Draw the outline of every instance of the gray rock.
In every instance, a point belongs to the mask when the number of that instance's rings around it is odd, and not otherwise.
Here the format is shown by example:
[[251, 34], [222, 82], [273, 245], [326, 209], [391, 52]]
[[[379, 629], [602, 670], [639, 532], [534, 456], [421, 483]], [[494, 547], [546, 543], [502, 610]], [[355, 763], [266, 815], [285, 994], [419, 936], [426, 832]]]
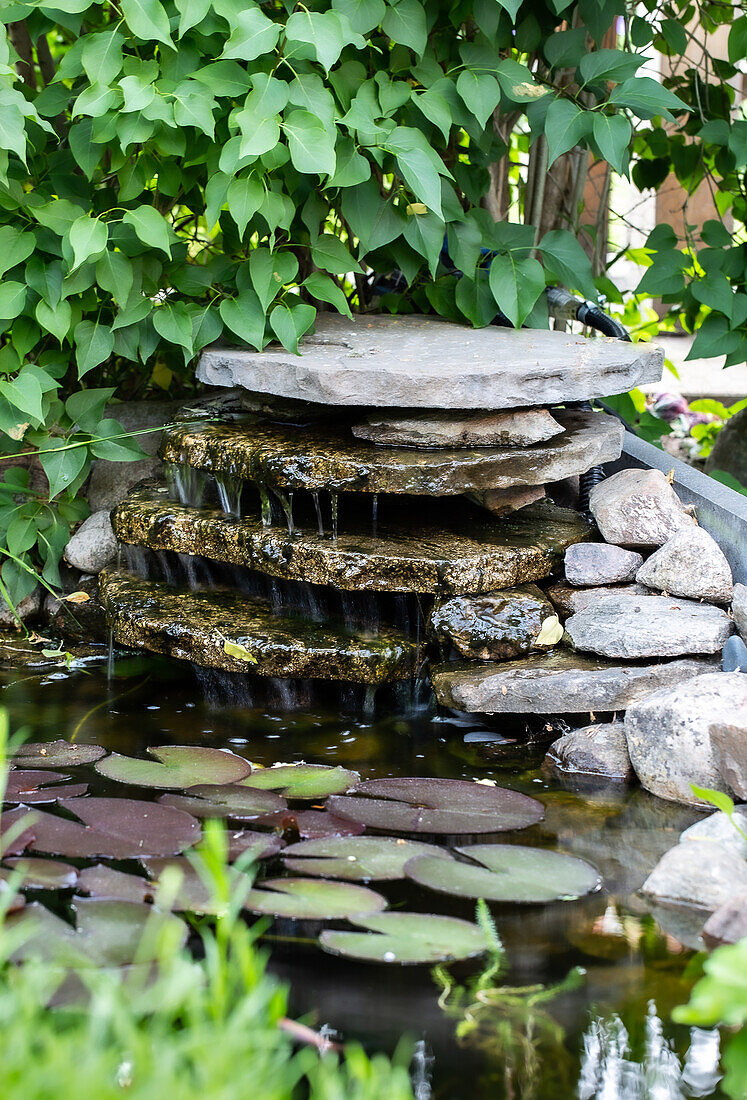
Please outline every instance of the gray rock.
[[733, 590], [733, 579], [728, 561], [713, 537], [701, 527], [684, 527], [676, 533], [639, 568], [636, 577], [637, 582], [672, 595], [724, 604], [731, 602]]
[[722, 650], [722, 670], [726, 672], [732, 672], [736, 671], [740, 672], [747, 673], [747, 647], [739, 635], [732, 635], [726, 642]]
[[600, 586], [585, 588], [576, 588], [563, 582], [548, 587], [546, 594], [553, 605], [562, 617], [566, 617], [586, 608], [610, 595], [649, 595], [649, 590], [638, 584], [614, 586]]
[[717, 436], [712, 450], [706, 461], [705, 469], [707, 473], [717, 470], [722, 470], [734, 476], [738, 481], [747, 487], [747, 409], [743, 409], [728, 420]]
[[665, 904], [677, 904], [693, 906], [712, 912], [747, 889], [747, 863], [727, 848], [709, 839], [677, 844], [663, 856], [641, 888], [641, 893]]
[[117, 543], [108, 511], [101, 510], [88, 517], [77, 530], [65, 547], [64, 556], [69, 564], [87, 574], [97, 574], [115, 559], [117, 554]]
[[732, 612], [737, 629], [743, 641], [747, 642], [747, 586], [738, 582], [734, 587], [732, 598]]
[[101, 511], [109, 512], [126, 498], [133, 489], [142, 481], [160, 477], [164, 466], [158, 458], [148, 458], [131, 462], [121, 463], [99, 460], [94, 463], [86, 492], [87, 499], [93, 513]]
[[627, 659], [719, 653], [724, 643], [734, 630], [734, 625], [726, 612], [712, 605], [659, 596], [610, 595], [567, 619], [565, 626], [568, 637], [576, 649], [611, 657]]
[[42, 598], [41, 589], [38, 587], [16, 605], [14, 614], [4, 600], [0, 598], [0, 628], [17, 628], [19, 619], [24, 622], [38, 614], [42, 605]]
[[472, 501], [497, 516], [509, 514], [544, 499], [546, 488], [543, 484], [536, 486], [516, 486], [506, 489], [494, 489], [472, 492], [465, 495]]
[[588, 726], [567, 733], [552, 745], [546, 760], [562, 772], [599, 776], [609, 779], [626, 781], [633, 775], [628, 753], [623, 724], [616, 722]]
[[74, 589], [89, 596], [88, 601], [69, 603], [58, 599], [49, 594], [45, 602], [45, 614], [49, 622], [49, 631], [55, 636], [59, 635], [77, 642], [106, 642], [108, 637], [108, 627], [104, 610], [98, 599], [98, 576], [83, 576], [79, 578]]
[[[534, 585], [476, 596], [457, 596], [438, 602], [431, 615], [431, 625], [439, 637], [449, 642], [466, 658], [482, 660], [514, 658], [538, 648], [547, 648], [561, 639], [562, 631], [552, 606]], [[556, 626], [554, 643], [537, 645], [544, 627], [546, 636], [552, 625]]]
[[636, 573], [644, 560], [639, 553], [603, 543], [580, 543], [572, 545], [565, 553], [565, 570], [566, 580], [572, 585], [586, 587], [632, 582], [636, 579]]
[[715, 667], [713, 662], [690, 659], [646, 665], [628, 665], [575, 653], [559, 648], [549, 654], [531, 655], [515, 661], [492, 664], [448, 663], [437, 666], [433, 671], [434, 689], [438, 700], [442, 705], [469, 712], [555, 714], [620, 711], [667, 685], [679, 683]]
[[547, 330], [531, 329], [516, 330], [491, 326], [479, 330], [430, 317], [371, 315], [347, 319], [331, 311], [318, 315], [314, 334], [304, 338], [297, 356], [274, 345], [262, 352], [211, 347], [203, 352], [197, 371], [198, 380], [217, 386], [243, 386], [249, 390], [332, 405], [444, 409], [511, 409], [585, 399], [622, 392], [647, 381], [660, 381], [664, 352], [648, 344], [586, 338]]
[[711, 915], [702, 930], [702, 939], [707, 948], [711, 950], [722, 944], [734, 944], [747, 936], [747, 891], [735, 896], [725, 903]]
[[616, 545], [630, 547], [657, 547], [662, 545], [682, 528], [694, 526], [695, 520], [685, 509], [663, 472], [653, 469], [625, 469], [595, 486], [590, 495], [590, 509], [605, 541]]
[[352, 431], [355, 437], [384, 445], [441, 448], [485, 446], [527, 446], [544, 441], [559, 434], [564, 430], [547, 409], [525, 409], [499, 412], [485, 411], [462, 413], [429, 411], [400, 416], [371, 414], [365, 422], [354, 425]]
[[747, 801], [747, 709], [743, 707], [739, 713], [735, 713], [729, 722], [711, 724], [710, 730], [711, 740], [716, 758], [717, 768], [725, 786], [735, 798]]
[[672, 687], [665, 688], [630, 706], [625, 717], [625, 732], [632, 764], [642, 786], [659, 797], [696, 806], [705, 805], [692, 793], [691, 784], [724, 791], [726, 786], [711, 734], [713, 724], [739, 722], [742, 738], [747, 737], [747, 678], [737, 673], [709, 672]]
[[747, 807], [743, 808], [737, 807], [734, 813], [734, 823], [725, 812], [718, 811], [710, 814], [683, 831], [680, 837], [680, 842], [695, 840], [711, 840], [729, 849], [742, 858], [747, 858]]

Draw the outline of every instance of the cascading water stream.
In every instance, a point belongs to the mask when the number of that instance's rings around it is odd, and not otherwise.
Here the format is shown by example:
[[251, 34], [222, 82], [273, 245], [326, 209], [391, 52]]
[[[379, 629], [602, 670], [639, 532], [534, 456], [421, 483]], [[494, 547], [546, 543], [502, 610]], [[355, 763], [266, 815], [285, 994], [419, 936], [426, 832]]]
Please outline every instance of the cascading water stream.
[[319, 493], [318, 489], [311, 492], [317, 519], [319, 537], [324, 539], [324, 528]]

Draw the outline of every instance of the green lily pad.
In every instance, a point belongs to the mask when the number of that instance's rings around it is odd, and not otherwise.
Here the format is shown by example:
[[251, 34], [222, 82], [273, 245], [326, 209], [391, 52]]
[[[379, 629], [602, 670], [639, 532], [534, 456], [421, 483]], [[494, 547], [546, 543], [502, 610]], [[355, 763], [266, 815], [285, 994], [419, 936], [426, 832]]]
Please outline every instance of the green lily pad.
[[417, 857], [406, 865], [405, 874], [414, 882], [440, 892], [462, 897], [477, 898], [498, 902], [541, 903], [576, 899], [600, 888], [602, 879], [595, 867], [579, 858], [543, 849], [516, 845], [486, 844], [459, 848], [455, 850], [473, 862], [437, 860], [429, 856]]
[[249, 777], [241, 781], [241, 785], [258, 789], [273, 790], [280, 791], [286, 798], [305, 799], [325, 798], [329, 795], [343, 793], [360, 781], [360, 773], [337, 766], [314, 765], [302, 763], [296, 765], [286, 764], [268, 768], [254, 770]]
[[0, 878], [6, 881], [20, 872], [21, 877], [19, 885], [19, 889], [30, 890], [42, 889], [51, 890], [70, 889], [76, 885], [78, 877], [77, 869], [69, 864], [59, 861], [30, 857], [7, 859], [5, 866], [0, 869]]
[[102, 746], [72, 743], [59, 739], [46, 743], [28, 743], [19, 747], [14, 754], [13, 763], [18, 766], [40, 768], [67, 768], [75, 766], [92, 764], [104, 756], [106, 751]]
[[334, 814], [383, 831], [442, 834], [473, 834], [499, 832], [525, 828], [541, 820], [545, 810], [542, 804], [528, 796], [512, 790], [461, 780], [418, 778], [373, 779], [360, 783], [349, 795], [333, 795], [326, 800], [326, 808]]
[[69, 775], [52, 770], [14, 769], [8, 773], [4, 797], [6, 802], [15, 803], [33, 804], [54, 802], [61, 798], [77, 798], [87, 793], [87, 784], [68, 784]]
[[330, 953], [366, 961], [403, 964], [432, 963], [470, 958], [484, 953], [490, 947], [485, 934], [478, 925], [456, 918], [430, 914], [399, 912], [387, 912], [348, 917], [351, 923], [368, 931], [362, 932], [324, 930], [319, 937], [320, 945]]
[[150, 746], [147, 751], [158, 759], [153, 761], [127, 757], [114, 753], [96, 763], [95, 768], [101, 775], [119, 782], [146, 787], [183, 789], [199, 784], [231, 784], [236, 783], [250, 774], [251, 766], [248, 761], [229, 751], [201, 746]]
[[301, 878], [279, 878], [263, 881], [261, 889], [254, 889], [249, 892], [244, 902], [244, 908], [255, 913], [297, 919], [326, 920], [348, 918], [357, 913], [365, 913], [386, 909], [387, 902], [382, 896], [365, 887], [342, 882], [332, 882]]
[[253, 820], [263, 815], [284, 810], [288, 807], [285, 799], [273, 792], [248, 788], [238, 784], [228, 785], [201, 784], [190, 787], [184, 795], [171, 794], [160, 796], [159, 803], [181, 809], [199, 818], [230, 818], [236, 820]]
[[283, 854], [285, 865], [289, 871], [299, 874], [354, 881], [389, 880], [405, 878], [404, 866], [409, 860], [425, 855], [448, 860], [454, 859], [447, 850], [431, 845], [409, 840], [380, 837], [334, 837], [302, 841], [287, 848]]

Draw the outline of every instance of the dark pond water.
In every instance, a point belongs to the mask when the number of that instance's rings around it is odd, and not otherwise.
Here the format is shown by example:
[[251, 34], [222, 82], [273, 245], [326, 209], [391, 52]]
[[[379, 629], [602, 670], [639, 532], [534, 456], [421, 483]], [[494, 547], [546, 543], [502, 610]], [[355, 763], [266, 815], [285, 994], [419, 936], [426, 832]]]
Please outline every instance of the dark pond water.
[[[587, 858], [604, 874], [604, 890], [579, 901], [540, 906], [493, 906], [491, 911], [507, 953], [506, 969], [479, 1000], [474, 992], [479, 963], [451, 967], [452, 990], [444, 991], [427, 968], [351, 963], [323, 954], [310, 938], [269, 937], [273, 969], [291, 982], [293, 1012], [348, 1039], [359, 1038], [371, 1049], [393, 1050], [403, 1034], [414, 1042], [417, 1098], [498, 1098], [654, 1100], [718, 1096], [718, 1035], [673, 1025], [670, 1010], [687, 999], [696, 974], [693, 932], [674, 913], [654, 914], [635, 892], [658, 858], [697, 815], [634, 790], [611, 786], [589, 788], [542, 772], [544, 745], [558, 732], [539, 726], [528, 732], [524, 723], [487, 726], [461, 715], [390, 712], [365, 721], [357, 698], [316, 702], [313, 694], [279, 692], [258, 708], [229, 681], [197, 674], [179, 662], [129, 657], [115, 661], [111, 681], [102, 665], [32, 676], [26, 670], [0, 671], [0, 703], [9, 708], [12, 730], [25, 728], [32, 740], [73, 739], [131, 755], [151, 745], [196, 744], [227, 747], [261, 764], [300, 761], [340, 764], [358, 770], [364, 778], [407, 775], [490, 780], [535, 796], [545, 804], [545, 820], [518, 834], [505, 834], [497, 840], [555, 848]], [[394, 907], [474, 918], [474, 905], [397, 883], [376, 885]], [[149, 798], [159, 794], [108, 782], [86, 768], [93, 793]], [[584, 973], [567, 983], [575, 967]], [[301, 709], [282, 711], [292, 701]]]

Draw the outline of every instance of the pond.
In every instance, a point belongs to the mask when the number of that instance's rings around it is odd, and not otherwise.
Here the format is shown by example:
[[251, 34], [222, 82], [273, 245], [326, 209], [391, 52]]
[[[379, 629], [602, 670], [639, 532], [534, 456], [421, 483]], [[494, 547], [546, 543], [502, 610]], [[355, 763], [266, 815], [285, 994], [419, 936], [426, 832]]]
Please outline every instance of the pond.
[[[318, 701], [312, 694], [275, 699], [254, 707], [227, 676], [193, 672], [190, 666], [169, 659], [116, 656], [108, 678], [104, 662], [34, 675], [23, 669], [0, 671], [1, 703], [9, 709], [11, 728], [36, 741], [63, 739], [95, 744], [128, 756], [142, 756], [149, 745], [192, 745], [228, 748], [260, 765], [303, 761], [354, 769], [365, 779], [410, 776], [489, 782], [529, 795], [544, 805], [544, 818], [522, 830], [471, 839], [554, 849], [589, 860], [603, 876], [602, 888], [577, 899], [541, 905], [491, 904], [490, 911], [505, 951], [505, 968], [480, 984], [481, 959], [438, 968], [351, 961], [322, 952], [307, 925], [280, 921], [265, 935], [273, 970], [291, 983], [291, 1011], [329, 1034], [392, 1052], [403, 1035], [415, 1042], [413, 1070], [417, 1100], [503, 1097], [541, 1100], [718, 1097], [718, 1034], [673, 1025], [670, 1010], [686, 1000], [697, 974], [690, 932], [675, 912], [655, 914], [635, 892], [660, 856], [698, 814], [621, 785], [587, 786], [549, 774], [541, 768], [546, 746], [563, 724], [505, 722], [486, 725], [477, 718], [401, 703], [366, 719], [359, 699]], [[395, 909], [475, 919], [475, 900], [434, 892], [409, 881], [371, 883]], [[107, 779], [89, 766], [73, 769], [92, 794], [154, 800], [164, 792]], [[450, 847], [456, 838], [424, 835], [416, 838]], [[270, 870], [283, 874], [279, 859]]]

